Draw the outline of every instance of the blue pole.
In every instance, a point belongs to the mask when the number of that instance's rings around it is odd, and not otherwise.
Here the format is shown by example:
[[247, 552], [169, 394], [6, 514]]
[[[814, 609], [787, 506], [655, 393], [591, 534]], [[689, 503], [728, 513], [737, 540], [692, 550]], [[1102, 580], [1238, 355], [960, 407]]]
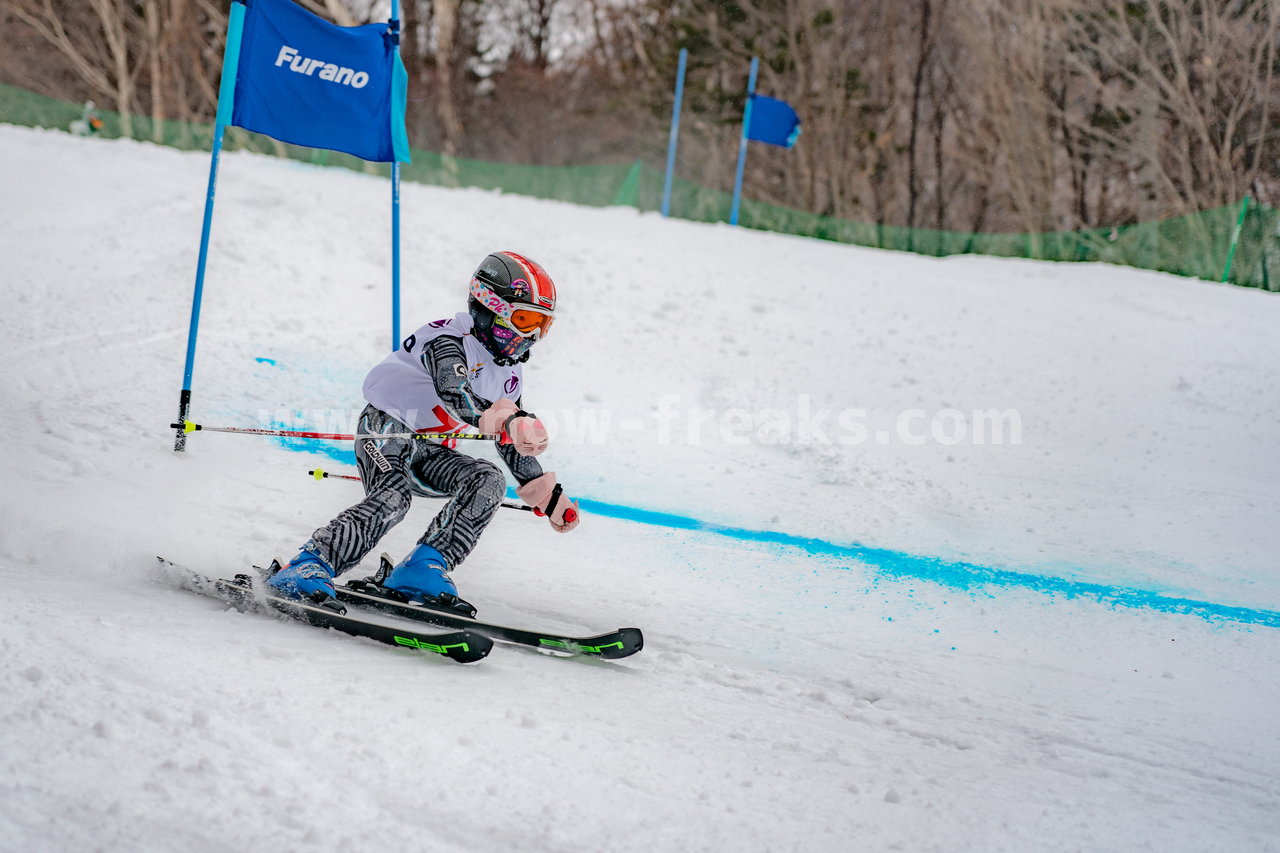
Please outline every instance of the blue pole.
[[669, 139], [669, 147], [662, 205], [662, 216], [666, 218], [669, 214], [680, 119], [688, 49], [682, 48], [679, 54], [676, 88]]
[[225, 127], [231, 123], [245, 12], [246, 8], [242, 0], [236, 0], [231, 5], [224, 55], [202, 229], [193, 297], [182, 389], [180, 396], [174, 451], [185, 451], [186, 434], [183, 427], [189, 413], [196, 347], [218, 171]]
[[748, 143], [748, 129], [750, 125], [753, 98], [756, 84], [758, 69], [758, 58], [753, 57], [751, 61], [747, 95], [742, 130], [739, 147], [739, 152], [730, 218], [730, 225], [737, 225], [738, 221], [741, 194]]
[[391, 329], [393, 352], [402, 345], [399, 332], [401, 323], [400, 312], [400, 271], [401, 267], [400, 248], [400, 170], [398, 161], [393, 161], [391, 167], [392, 202], [392, 325]]
[[[392, 322], [391, 326], [392, 352], [401, 347], [400, 331], [400, 273], [401, 269], [400, 242], [400, 162], [393, 156], [391, 167], [392, 205]], [[393, 32], [396, 56], [398, 61], [400, 53], [399, 22], [399, 0], [392, 0], [391, 15], [391, 25]]]

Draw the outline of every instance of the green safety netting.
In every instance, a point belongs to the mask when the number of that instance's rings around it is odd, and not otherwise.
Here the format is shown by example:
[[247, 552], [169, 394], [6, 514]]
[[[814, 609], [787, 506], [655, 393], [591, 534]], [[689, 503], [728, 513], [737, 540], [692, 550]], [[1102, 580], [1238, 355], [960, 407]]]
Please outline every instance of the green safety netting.
[[[940, 256], [968, 253], [1061, 261], [1100, 261], [1219, 281], [1228, 269], [1231, 283], [1280, 291], [1280, 211], [1246, 199], [1239, 203], [1154, 222], [1081, 231], [1044, 233], [970, 233], [905, 228], [829, 217], [743, 199], [739, 219], [743, 226], [847, 243]], [[646, 211], [660, 210], [665, 175], [639, 162], [619, 165], [545, 167], [477, 161], [413, 149], [413, 163], [401, 167], [402, 180], [442, 186], [475, 187], [593, 206], [630, 206]], [[67, 129], [84, 117], [84, 107], [0, 83], [0, 121], [20, 125]], [[371, 164], [349, 155], [294, 146], [230, 127], [223, 142], [226, 149], [255, 150], [308, 162], [386, 175], [387, 164]], [[678, 179], [672, 188], [671, 213], [682, 219], [719, 223], [729, 219], [731, 194]], [[156, 134], [150, 117], [132, 116], [132, 137], [185, 149], [208, 150], [212, 145], [213, 125], [163, 120]], [[107, 138], [123, 135], [120, 115], [98, 109], [103, 125], [96, 133]], [[1233, 234], [1240, 228], [1233, 252]]]

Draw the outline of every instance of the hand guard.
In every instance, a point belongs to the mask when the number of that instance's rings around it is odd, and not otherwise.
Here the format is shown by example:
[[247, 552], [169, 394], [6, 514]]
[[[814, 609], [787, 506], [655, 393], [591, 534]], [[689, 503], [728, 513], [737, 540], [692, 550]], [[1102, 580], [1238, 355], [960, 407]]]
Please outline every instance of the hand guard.
[[578, 505], [564, 495], [561, 487], [556, 481], [554, 472], [547, 472], [517, 489], [517, 493], [526, 504], [534, 508], [536, 514], [546, 516], [553, 528], [560, 532], [567, 532], [577, 526], [580, 520]]
[[511, 400], [504, 398], [497, 401], [481, 415], [479, 425], [481, 432], [488, 434], [502, 434], [501, 443], [513, 445], [518, 453], [525, 456], [538, 456], [547, 449], [549, 439], [546, 428], [537, 416], [519, 409]]
[[540, 419], [530, 413], [520, 411], [508, 418], [504, 426], [505, 433], [513, 444], [518, 453], [525, 456], [538, 456], [547, 449], [549, 440], [547, 431]]

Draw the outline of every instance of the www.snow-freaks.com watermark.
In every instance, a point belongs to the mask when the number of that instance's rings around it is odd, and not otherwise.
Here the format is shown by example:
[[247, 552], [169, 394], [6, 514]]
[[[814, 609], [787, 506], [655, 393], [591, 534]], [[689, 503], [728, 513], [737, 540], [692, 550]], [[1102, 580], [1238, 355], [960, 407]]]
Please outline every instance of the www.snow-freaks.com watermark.
[[676, 394], [660, 398], [646, 417], [615, 418], [607, 408], [560, 412], [558, 419], [544, 418], [558, 439], [591, 444], [604, 443], [613, 430], [631, 433], [650, 433], [659, 444], [718, 442], [729, 445], [827, 445], [858, 446], [863, 444], [921, 446], [932, 443], [942, 445], [1019, 445], [1022, 441], [1022, 419], [1019, 411], [1011, 409], [976, 409], [968, 412], [949, 407], [933, 411], [914, 407], [895, 414], [852, 407], [836, 409], [815, 406], [809, 395], [799, 395], [793, 408], [770, 407], [754, 410], [743, 407], [721, 409], [684, 407]]
[[[953, 446], [964, 444], [983, 446], [1020, 445], [1023, 439], [1022, 417], [1018, 410], [989, 408], [966, 411], [948, 407], [935, 410], [909, 408], [896, 413], [852, 407], [837, 409], [815, 406], [810, 395], [798, 395], [793, 407], [746, 408], [742, 407], [719, 409], [684, 406], [679, 395], [667, 395], [655, 402], [646, 416], [628, 412], [625, 416], [606, 406], [557, 410], [539, 407], [537, 411], [555, 441], [577, 444], [603, 445], [621, 433], [633, 436], [647, 434], [660, 445], [714, 442], [730, 445], [887, 445], [922, 446], [930, 444]], [[355, 432], [360, 412], [322, 409], [307, 411], [259, 411], [260, 421], [286, 428], [341, 433]], [[470, 431], [453, 422], [439, 425], [439, 432]]]

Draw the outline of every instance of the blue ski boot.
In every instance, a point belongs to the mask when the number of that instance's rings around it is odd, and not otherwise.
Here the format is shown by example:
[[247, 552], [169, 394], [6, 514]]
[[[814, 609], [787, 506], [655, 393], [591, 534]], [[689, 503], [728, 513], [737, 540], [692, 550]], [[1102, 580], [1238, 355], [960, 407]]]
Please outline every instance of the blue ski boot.
[[267, 578], [267, 584], [281, 594], [290, 598], [320, 601], [335, 598], [333, 579], [335, 572], [322, 558], [304, 547], [294, 559]]
[[440, 552], [432, 546], [420, 543], [398, 564], [391, 566], [389, 558], [384, 554], [380, 569], [373, 581], [383, 588], [393, 591], [408, 601], [418, 602], [430, 607], [470, 617], [475, 616], [475, 608], [457, 596], [457, 588], [449, 576], [446, 560]]

